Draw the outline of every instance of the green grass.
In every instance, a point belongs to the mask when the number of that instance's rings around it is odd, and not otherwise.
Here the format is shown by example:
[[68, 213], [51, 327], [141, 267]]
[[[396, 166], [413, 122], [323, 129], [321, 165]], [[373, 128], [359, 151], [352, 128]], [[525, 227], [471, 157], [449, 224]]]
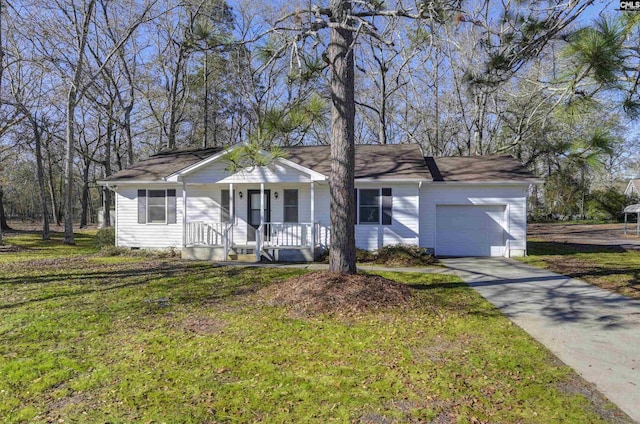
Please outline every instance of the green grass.
[[306, 271], [299, 269], [220, 268], [205, 262], [184, 262], [172, 258], [96, 256], [89, 236], [78, 237], [78, 247], [62, 246], [59, 241], [41, 242], [35, 236], [23, 235], [7, 240], [29, 249], [0, 255], [0, 415], [4, 422], [72, 422], [91, 423], [166, 422], [170, 423], [233, 422], [421, 422], [437, 419], [471, 422], [474, 418], [490, 422], [602, 422], [589, 400], [574, 391], [559, 388], [576, 381], [577, 376], [459, 280], [450, 275], [382, 273], [387, 277], [413, 286], [416, 300], [412, 307], [345, 317], [322, 316], [295, 319], [287, 310], [260, 302], [256, 289]]
[[45, 241], [41, 240], [38, 234], [29, 232], [8, 235], [5, 235], [5, 244], [10, 244], [16, 246], [22, 250], [19, 251], [0, 255], [0, 264], [4, 262], [12, 262], [26, 260], [42, 259], [52, 257], [72, 257], [90, 254], [96, 252], [94, 245], [94, 232], [89, 231], [81, 233], [75, 233], [75, 245], [65, 245], [63, 242], [63, 233], [52, 232], [50, 239]]
[[528, 239], [528, 257], [516, 258], [525, 263], [554, 271], [574, 278], [578, 278], [598, 286], [640, 300], [640, 251], [627, 251], [619, 247], [576, 244], [544, 241], [536, 239]]

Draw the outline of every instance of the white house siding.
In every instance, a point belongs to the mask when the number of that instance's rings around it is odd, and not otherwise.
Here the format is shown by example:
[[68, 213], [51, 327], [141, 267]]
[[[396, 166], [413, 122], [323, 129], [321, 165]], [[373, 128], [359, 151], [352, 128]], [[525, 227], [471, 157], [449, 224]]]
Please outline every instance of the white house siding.
[[432, 249], [436, 247], [436, 205], [505, 205], [505, 218], [503, 222], [506, 238], [510, 247], [508, 255], [513, 256], [524, 255], [526, 251], [526, 197], [528, 185], [468, 184], [441, 184], [435, 183], [423, 185], [420, 191], [420, 246]]
[[[392, 225], [356, 225], [355, 230], [356, 246], [361, 249], [374, 250], [384, 245], [397, 244], [410, 244], [417, 245], [419, 240], [418, 232], [419, 228], [418, 189], [418, 183], [403, 184], [383, 181], [376, 183], [356, 183], [356, 188], [391, 188], [393, 200]], [[322, 247], [328, 248], [330, 219], [329, 214], [329, 206], [330, 202], [329, 189], [327, 185], [317, 186], [315, 194], [316, 202], [316, 221], [321, 225], [316, 234], [316, 238]]]
[[315, 205], [315, 221], [317, 224], [315, 238], [316, 236], [316, 242], [322, 249], [329, 249], [330, 225], [330, 195], [328, 183], [316, 183], [314, 191]]
[[[119, 187], [116, 192], [116, 245], [125, 247], [156, 248], [178, 247], [182, 246], [183, 212], [182, 190], [179, 186], [149, 185], [150, 186]], [[176, 189], [176, 224], [138, 224], [138, 199], [137, 195], [138, 189]]]
[[392, 225], [361, 225], [357, 224], [355, 228], [356, 244], [358, 248], [369, 250], [375, 250], [385, 245], [400, 244], [406, 244], [417, 245], [419, 241], [419, 210], [418, 183], [404, 184], [382, 182], [374, 184], [356, 184], [356, 188], [392, 188]]
[[187, 222], [192, 222], [201, 221], [209, 223], [215, 223], [220, 222], [220, 212], [221, 188], [211, 185], [187, 185]]
[[262, 182], [269, 183], [292, 182], [310, 182], [309, 177], [298, 170], [291, 167], [275, 163], [264, 167], [253, 167], [252, 169], [242, 170], [232, 174], [224, 168], [229, 166], [221, 161], [211, 163], [198, 170], [185, 176], [184, 180], [187, 184], [192, 183], [258, 183]]

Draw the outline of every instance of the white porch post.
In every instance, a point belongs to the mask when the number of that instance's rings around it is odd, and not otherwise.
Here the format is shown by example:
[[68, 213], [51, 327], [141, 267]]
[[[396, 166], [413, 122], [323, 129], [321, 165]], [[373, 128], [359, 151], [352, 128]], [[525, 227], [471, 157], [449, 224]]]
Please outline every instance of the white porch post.
[[230, 242], [233, 238], [233, 235], [230, 236], [230, 232], [233, 232], [233, 225], [235, 221], [235, 209], [234, 204], [235, 200], [234, 189], [233, 183], [229, 183], [229, 220], [230, 222], [226, 224], [224, 234], [223, 245], [223, 253], [225, 260], [228, 260], [228, 256], [229, 252]]
[[264, 206], [265, 208], [264, 199], [264, 183], [260, 183], [260, 225], [264, 225]]
[[187, 194], [186, 183], [183, 179], [182, 183], [183, 195], [183, 203], [182, 220], [183, 224], [182, 235], [182, 247], [185, 248], [186, 246], [187, 219]]
[[314, 181], [311, 181], [310, 186], [310, 210], [311, 232], [311, 253], [313, 258], [315, 255], [315, 242], [316, 238], [315, 237], [315, 185]]
[[256, 261], [260, 261], [261, 252], [262, 244], [262, 236], [264, 221], [264, 209], [265, 205], [264, 198], [264, 183], [260, 183], [260, 224], [257, 231], [256, 236], [256, 251], [255, 249], [256, 257]]
[[230, 201], [229, 206], [230, 210], [229, 212], [230, 222], [233, 224], [235, 221], [235, 212], [234, 203], [235, 201], [234, 196], [234, 187], [233, 183], [229, 183], [229, 191]]

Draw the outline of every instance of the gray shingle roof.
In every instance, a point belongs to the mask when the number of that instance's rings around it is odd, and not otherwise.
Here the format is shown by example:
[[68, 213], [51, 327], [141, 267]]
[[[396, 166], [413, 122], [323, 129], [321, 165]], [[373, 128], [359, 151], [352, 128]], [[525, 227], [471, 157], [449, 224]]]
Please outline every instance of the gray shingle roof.
[[[428, 180], [450, 182], [478, 182], [499, 181], [536, 182], [536, 177], [513, 158], [508, 156], [433, 157], [423, 157], [420, 147], [415, 144], [398, 144], [394, 145], [356, 145], [355, 156], [355, 179], [404, 180]], [[168, 152], [157, 154], [111, 176], [104, 180], [111, 182], [124, 181], [158, 181], [221, 152], [220, 148]], [[282, 148], [286, 154], [286, 159], [326, 176], [330, 175], [330, 146], [302, 146]]]
[[[425, 164], [421, 149], [417, 144], [398, 144], [394, 145], [355, 145], [355, 179], [426, 179], [430, 178], [429, 171]], [[282, 149], [287, 153], [287, 159], [324, 175], [329, 175], [331, 170], [330, 153], [330, 146], [302, 146]]]
[[222, 151], [222, 148], [211, 148], [207, 149], [189, 150], [165, 152], [159, 153], [151, 156], [147, 159], [139, 162], [104, 179], [104, 181], [157, 181], [197, 163], [209, 157]]
[[515, 159], [509, 156], [466, 156], [464, 157], [429, 157], [425, 158], [427, 164], [429, 168], [434, 181], [458, 182], [519, 181], [525, 181], [534, 182], [538, 179]]

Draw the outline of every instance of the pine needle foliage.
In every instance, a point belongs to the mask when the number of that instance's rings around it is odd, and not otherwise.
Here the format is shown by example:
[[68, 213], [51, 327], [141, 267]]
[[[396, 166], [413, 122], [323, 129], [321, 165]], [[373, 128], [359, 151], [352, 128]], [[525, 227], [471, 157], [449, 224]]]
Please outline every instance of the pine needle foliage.
[[233, 173], [245, 170], [250, 170], [256, 167], [262, 167], [271, 165], [277, 158], [286, 158], [286, 153], [280, 146], [274, 146], [267, 150], [263, 146], [262, 144], [256, 141], [251, 141], [227, 152], [222, 159], [227, 163], [226, 170]]
[[622, 69], [625, 59], [625, 52], [624, 43], [626, 36], [625, 28], [619, 21], [615, 21], [600, 17], [593, 26], [582, 28], [570, 36], [570, 41], [566, 54], [574, 58], [576, 62], [576, 74], [589, 73], [597, 83], [609, 86], [617, 85], [618, 77], [617, 72]]

